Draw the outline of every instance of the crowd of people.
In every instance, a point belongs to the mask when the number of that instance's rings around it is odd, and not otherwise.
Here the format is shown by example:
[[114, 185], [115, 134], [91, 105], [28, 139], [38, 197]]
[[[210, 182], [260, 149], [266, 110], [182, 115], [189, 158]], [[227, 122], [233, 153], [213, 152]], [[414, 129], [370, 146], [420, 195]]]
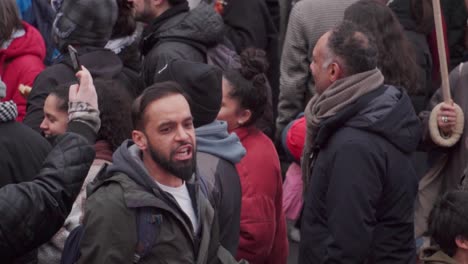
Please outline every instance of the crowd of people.
[[[464, 65], [468, 35], [468, 0], [441, 0], [445, 47], [437, 47], [432, 1], [424, 0], [0, 0], [0, 164], [0, 263], [199, 263], [288, 264], [289, 243], [298, 243], [299, 252], [293, 263], [468, 263], [468, 182], [465, 178], [468, 168], [468, 134], [459, 129], [468, 125], [463, 115], [468, 109], [464, 88], [468, 67]], [[438, 49], [446, 51], [452, 102], [442, 96]]]

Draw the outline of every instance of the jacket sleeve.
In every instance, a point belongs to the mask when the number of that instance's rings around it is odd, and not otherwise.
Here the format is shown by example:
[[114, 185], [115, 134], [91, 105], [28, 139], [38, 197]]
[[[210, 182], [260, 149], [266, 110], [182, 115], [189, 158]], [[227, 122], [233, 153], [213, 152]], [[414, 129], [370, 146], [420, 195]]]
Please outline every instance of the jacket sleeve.
[[117, 264], [123, 264], [132, 263], [137, 241], [136, 228], [136, 220], [134, 212], [126, 207], [123, 198], [121, 187], [117, 184], [111, 184], [99, 188], [97, 192], [89, 196], [85, 206], [84, 229], [84, 233], [80, 245], [80, 250], [81, 256], [77, 264], [90, 264], [94, 263], [99, 264], [104, 264], [108, 263]]
[[311, 77], [309, 70], [310, 60], [309, 48], [307, 42], [308, 36], [306, 36], [304, 17], [308, 16], [303, 14], [299, 4], [296, 4], [291, 13], [283, 49], [280, 66], [280, 86], [279, 91], [278, 114], [276, 122], [276, 140], [278, 140], [284, 127], [297, 116], [300, 112], [304, 110], [304, 105], [303, 105], [308, 87], [308, 82]]
[[[379, 160], [379, 154], [371, 152], [367, 142], [346, 142], [335, 154], [332, 161], [329, 165], [329, 176], [330, 180], [326, 194], [327, 223], [329, 231], [329, 236], [325, 241], [327, 263], [364, 263], [372, 246], [372, 239], [373, 233], [376, 223], [376, 207], [382, 192], [382, 186], [379, 175], [383, 175], [384, 171], [383, 166]], [[359, 238], [359, 243], [352, 242]]]
[[241, 186], [239, 176], [234, 166], [235, 165], [229, 166], [226, 164], [222, 164], [218, 166], [219, 170], [219, 174], [215, 177], [220, 180], [215, 181], [219, 184], [220, 194], [222, 198], [220, 202], [220, 209], [218, 212], [220, 225], [224, 227], [230, 227], [228, 228], [220, 228], [220, 232], [219, 236], [221, 245], [229, 251], [234, 256], [236, 254], [239, 242], [240, 223], [241, 205]]
[[[436, 106], [443, 101], [442, 89], [440, 88], [436, 90], [436, 91], [429, 102], [426, 111], [419, 112], [419, 118], [421, 119], [423, 131], [422, 136], [421, 144], [420, 148], [425, 150], [430, 149], [435, 149], [442, 150], [444, 149], [438, 146], [432, 141], [429, 130], [429, 120], [432, 109]], [[450, 74], [449, 78], [449, 82], [451, 90], [451, 94], [453, 99], [456, 104], [462, 105], [456, 100], [460, 97], [456, 96], [459, 92], [455, 89], [460, 89], [459, 84], [460, 80], [466, 75], [468, 74], [468, 65], [461, 64], [453, 70]]]
[[0, 221], [0, 259], [5, 260], [21, 255], [46, 242], [59, 230], [68, 214], [86, 176], [95, 155], [93, 146], [83, 137], [73, 133], [67, 133], [57, 139], [57, 144], [48, 155], [38, 176], [34, 181], [8, 185], [0, 189], [0, 210], [2, 214]]
[[[286, 228], [286, 219], [283, 211], [282, 200], [282, 182], [281, 173], [278, 169], [278, 171], [276, 179], [277, 183], [277, 190], [275, 200], [275, 217], [276, 227], [273, 246], [271, 250], [270, 256], [266, 259], [265, 263], [279, 263], [277, 264], [287, 263], [288, 253], [289, 249]], [[279, 169], [279, 163], [278, 166]]]

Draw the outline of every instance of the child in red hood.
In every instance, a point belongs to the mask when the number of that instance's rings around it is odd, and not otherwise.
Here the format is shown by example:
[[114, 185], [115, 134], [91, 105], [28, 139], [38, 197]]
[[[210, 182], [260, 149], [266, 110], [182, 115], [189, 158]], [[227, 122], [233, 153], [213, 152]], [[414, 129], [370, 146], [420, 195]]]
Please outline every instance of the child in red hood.
[[21, 94], [18, 88], [21, 85], [32, 86], [36, 77], [44, 68], [44, 61], [46, 52], [44, 40], [38, 31], [30, 25], [21, 21], [19, 15], [16, 4], [14, 0], [0, 0], [0, 25], [2, 25], [2, 29], [0, 29], [0, 75], [7, 87], [6, 96], [0, 101], [8, 101], [12, 100], [16, 103], [18, 110], [18, 114], [17, 121], [23, 121], [26, 111], [26, 100]]

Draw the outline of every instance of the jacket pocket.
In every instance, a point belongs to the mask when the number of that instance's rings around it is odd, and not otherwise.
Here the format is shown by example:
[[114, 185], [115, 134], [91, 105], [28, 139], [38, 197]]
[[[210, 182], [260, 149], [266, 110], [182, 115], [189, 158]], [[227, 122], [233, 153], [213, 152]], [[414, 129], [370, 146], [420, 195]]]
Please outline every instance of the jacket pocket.
[[263, 195], [257, 195], [252, 197], [247, 197], [242, 199], [241, 219], [240, 230], [240, 239], [237, 258], [243, 258], [252, 261], [255, 259], [261, 260], [270, 255], [271, 250], [275, 239], [276, 224], [276, 210], [273, 201], [269, 198]]

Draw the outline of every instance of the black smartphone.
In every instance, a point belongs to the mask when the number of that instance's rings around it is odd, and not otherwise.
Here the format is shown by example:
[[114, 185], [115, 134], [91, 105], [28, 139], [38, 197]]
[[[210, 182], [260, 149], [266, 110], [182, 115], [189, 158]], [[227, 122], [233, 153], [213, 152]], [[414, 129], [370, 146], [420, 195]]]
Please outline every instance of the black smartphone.
[[75, 73], [81, 70], [81, 65], [79, 61], [78, 54], [77, 50], [72, 46], [70, 45], [68, 45], [68, 49], [71, 59]]

